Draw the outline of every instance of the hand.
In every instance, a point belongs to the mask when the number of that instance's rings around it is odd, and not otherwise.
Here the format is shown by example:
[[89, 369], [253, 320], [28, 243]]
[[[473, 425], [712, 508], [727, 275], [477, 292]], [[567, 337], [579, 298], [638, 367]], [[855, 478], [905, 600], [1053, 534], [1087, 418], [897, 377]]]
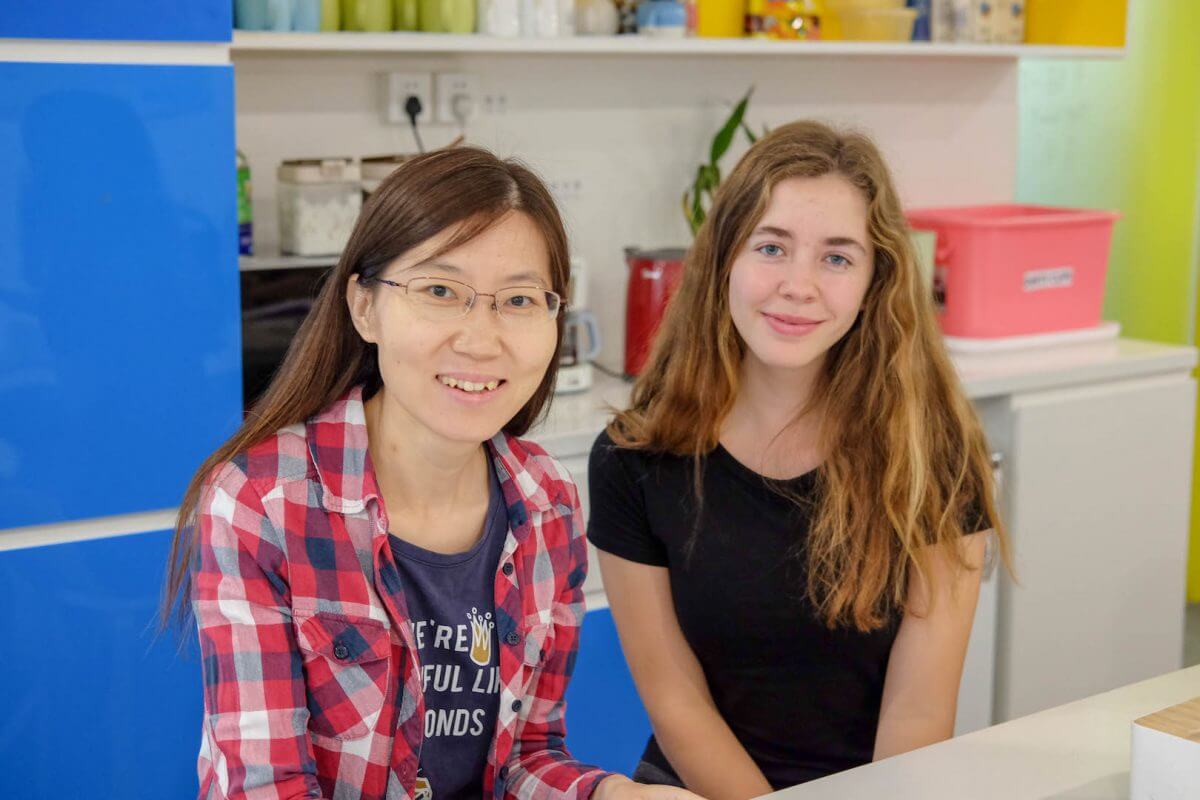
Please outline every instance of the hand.
[[610, 775], [598, 784], [592, 795], [592, 800], [704, 800], [700, 796], [681, 788], [663, 785], [651, 785], [637, 783], [622, 775]]

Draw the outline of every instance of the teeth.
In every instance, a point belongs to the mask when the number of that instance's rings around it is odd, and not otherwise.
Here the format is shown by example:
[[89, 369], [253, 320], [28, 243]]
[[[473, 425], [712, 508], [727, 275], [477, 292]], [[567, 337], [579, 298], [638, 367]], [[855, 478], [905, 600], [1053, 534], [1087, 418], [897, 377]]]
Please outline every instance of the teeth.
[[462, 381], [446, 376], [439, 376], [439, 380], [445, 385], [465, 391], [475, 393], [495, 390], [500, 382], [495, 380], [484, 383], [479, 383], [468, 381]]

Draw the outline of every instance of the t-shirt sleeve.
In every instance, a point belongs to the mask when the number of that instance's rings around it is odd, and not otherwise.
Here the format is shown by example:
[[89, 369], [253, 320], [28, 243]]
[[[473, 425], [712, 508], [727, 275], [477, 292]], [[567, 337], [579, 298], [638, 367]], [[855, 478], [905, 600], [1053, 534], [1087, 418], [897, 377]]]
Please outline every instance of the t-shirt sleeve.
[[593, 445], [588, 463], [588, 485], [590, 505], [587, 532], [588, 539], [599, 549], [625, 559], [654, 566], [668, 566], [667, 550], [661, 540], [654, 536], [649, 524], [643, 488], [633, 473], [642, 471], [627, 462], [633, 460], [634, 452], [616, 447], [606, 432], [602, 432]]

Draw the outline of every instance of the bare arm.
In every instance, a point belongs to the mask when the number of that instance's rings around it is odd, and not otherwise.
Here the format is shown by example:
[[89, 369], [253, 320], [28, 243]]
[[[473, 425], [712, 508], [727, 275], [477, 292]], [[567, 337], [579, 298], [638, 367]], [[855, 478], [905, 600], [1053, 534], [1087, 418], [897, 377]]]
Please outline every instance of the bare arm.
[[873, 759], [880, 760], [952, 737], [963, 664], [978, 597], [987, 538], [992, 534], [986, 530], [963, 537], [964, 556], [971, 569], [958, 572], [948, 554], [933, 558], [930, 573], [934, 589], [914, 575], [907, 588], [909, 607], [922, 615], [906, 612], [892, 649], [886, 675]]
[[684, 783], [693, 791], [712, 800], [743, 800], [771, 792], [771, 786], [718, 712], [699, 663], [682, 634], [672, 601], [667, 568], [642, 564], [600, 551], [600, 568], [624, 652], [643, 703], [648, 711], [657, 741]]

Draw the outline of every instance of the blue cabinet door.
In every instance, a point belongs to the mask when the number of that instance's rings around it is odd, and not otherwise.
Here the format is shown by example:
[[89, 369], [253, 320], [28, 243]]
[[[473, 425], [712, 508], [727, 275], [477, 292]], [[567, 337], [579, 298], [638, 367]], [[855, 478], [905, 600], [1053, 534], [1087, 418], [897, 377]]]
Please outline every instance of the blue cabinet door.
[[611, 612], [606, 608], [585, 614], [574, 675], [568, 686], [566, 720], [568, 733], [567, 744], [573, 756], [582, 761], [627, 775], [631, 774], [639, 760], [651, 731], [649, 719], [639, 698], [621, 649]]
[[0, 529], [176, 506], [189, 477], [201, 460], [241, 421], [240, 308], [236, 248], [236, 199], [232, 68], [0, 63], [0, 392]]
[[228, 0], [4, 0], [0, 5], [0, 38], [11, 37], [49, 39], [203, 41], [229, 41], [232, 27], [232, 3]]
[[169, 532], [164, 531], [99, 540], [0, 552], [0, 638], [6, 655], [0, 659], [0, 682], [5, 700], [0, 722], [0, 798], [189, 798], [197, 794], [196, 764], [203, 712], [202, 685], [194, 631], [185, 638], [182, 652], [178, 640], [168, 634], [156, 638], [153, 623], [169, 542]]

